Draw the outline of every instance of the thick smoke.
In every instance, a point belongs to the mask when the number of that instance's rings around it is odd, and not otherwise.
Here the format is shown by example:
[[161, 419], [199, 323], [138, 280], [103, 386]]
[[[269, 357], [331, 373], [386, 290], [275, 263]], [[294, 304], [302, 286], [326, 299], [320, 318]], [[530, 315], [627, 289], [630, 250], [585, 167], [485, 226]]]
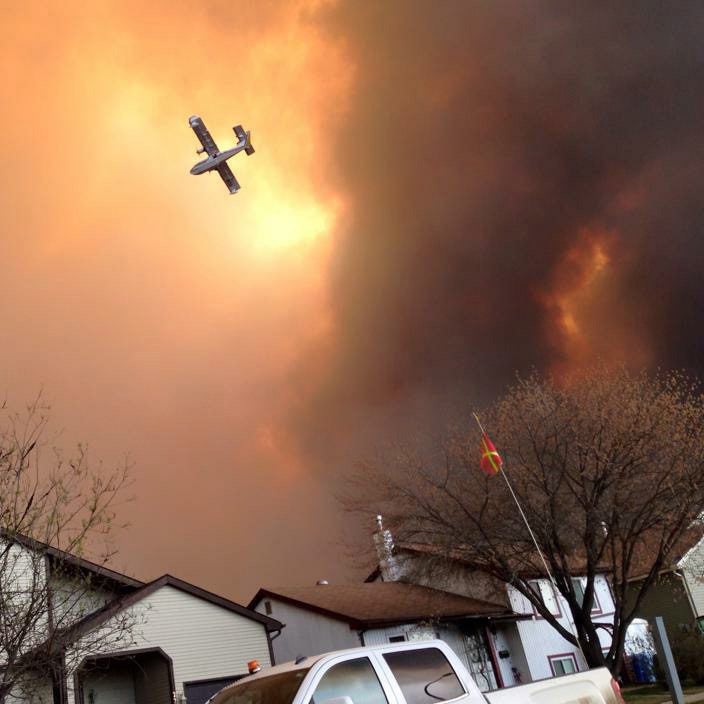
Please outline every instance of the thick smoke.
[[[695, 3], [640, 3], [365, 0], [130, 2], [7, 5], [0, 56], [6, 69], [0, 95], [5, 111], [0, 199], [3, 265], [1, 389], [13, 408], [44, 387], [58, 425], [86, 442], [107, 462], [126, 453], [135, 461], [135, 501], [120, 512], [134, 526], [121, 541], [121, 567], [147, 580], [168, 571], [230, 597], [247, 598], [260, 585], [350, 576], [335, 539], [343, 518], [332, 496], [341, 476], [376, 445], [419, 429], [439, 429], [500, 394], [516, 370], [551, 369], [560, 374], [598, 356], [635, 365], [701, 367], [701, 185], [704, 175], [702, 112], [704, 9]], [[201, 113], [219, 145], [232, 145], [232, 124], [252, 128], [256, 154], [232, 164], [244, 190], [231, 199], [215, 176], [190, 177], [197, 144], [186, 122], [192, 113]]]
[[346, 40], [356, 65], [356, 92], [337, 146], [339, 185], [349, 199], [348, 218], [335, 255], [332, 292], [336, 334], [318, 390], [299, 423], [308, 443], [319, 452], [320, 444], [363, 428], [365, 418], [384, 432], [408, 409], [421, 409], [421, 422], [431, 424], [449, 408], [490, 400], [519, 372], [535, 368], [562, 373], [596, 358], [642, 366], [701, 368], [704, 289], [701, 284], [704, 212], [700, 193], [704, 175], [702, 111], [704, 9], [696, 4], [625, 3], [493, 2], [418, 2], [342, 3], [326, 15], [327, 31]]

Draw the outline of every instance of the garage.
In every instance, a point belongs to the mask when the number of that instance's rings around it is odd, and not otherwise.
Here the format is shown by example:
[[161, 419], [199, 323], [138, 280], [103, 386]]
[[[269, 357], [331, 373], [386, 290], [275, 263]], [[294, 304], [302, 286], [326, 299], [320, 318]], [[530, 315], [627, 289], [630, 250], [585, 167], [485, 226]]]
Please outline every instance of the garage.
[[226, 686], [238, 680], [241, 676], [229, 677], [191, 682], [184, 683], [184, 690], [187, 704], [203, 704], [216, 693]]

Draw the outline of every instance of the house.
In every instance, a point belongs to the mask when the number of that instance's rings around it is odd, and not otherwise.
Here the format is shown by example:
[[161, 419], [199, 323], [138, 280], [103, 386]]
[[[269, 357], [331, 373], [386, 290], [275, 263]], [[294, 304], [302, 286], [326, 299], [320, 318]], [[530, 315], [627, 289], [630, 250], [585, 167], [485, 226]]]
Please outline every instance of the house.
[[260, 589], [250, 603], [248, 607], [283, 622], [286, 628], [272, 642], [277, 662], [291, 660], [300, 655], [309, 655], [345, 648], [413, 640], [439, 638], [448, 643], [470, 671], [483, 692], [503, 685], [499, 660], [505, 656], [492, 648], [489, 632], [497, 629], [503, 624], [521, 619], [506, 606], [422, 586], [397, 582], [375, 582], [346, 585], [319, 583], [313, 586]]
[[[440, 554], [433, 546], [414, 544], [395, 544], [389, 531], [384, 529], [379, 518], [377, 530], [373, 536], [379, 566], [366, 578], [370, 582], [388, 582], [399, 581], [431, 587], [453, 593], [487, 600], [509, 609], [517, 617], [495, 624], [489, 631], [490, 649], [504, 656], [498, 659], [498, 679], [506, 686], [587, 669], [586, 661], [578, 648], [566, 640], [543, 618], [537, 613], [530, 601], [512, 586], [469, 567], [460, 560]], [[548, 579], [536, 574], [532, 585], [550, 611], [567, 631], [576, 633], [567, 604]], [[614, 602], [607, 576], [605, 572], [596, 576], [592, 619], [607, 626], [613, 622]], [[610, 647], [610, 636], [607, 629], [599, 629], [599, 635], [604, 651]], [[576, 578], [574, 582], [576, 591], [583, 590], [586, 579]]]
[[33, 565], [33, 580], [41, 588], [31, 596], [46, 609], [46, 617], [35, 619], [37, 632], [33, 640], [35, 650], [25, 650], [22, 657], [30, 659], [39, 651], [52, 659], [51, 678], [46, 668], [22, 689], [15, 689], [8, 701], [47, 704], [202, 704], [221, 687], [248, 673], [247, 662], [256, 658], [262, 665], [273, 664], [271, 637], [283, 628], [278, 621], [170, 575], [145, 583], [128, 576], [21, 536], [14, 536], [11, 548], [18, 558], [12, 564], [22, 567], [1, 573], [2, 586], [27, 580], [28, 565]]
[[[71, 642], [76, 643], [83, 656], [74, 673], [72, 682], [67, 682], [68, 704], [93, 704], [114, 701], [123, 704], [168, 704], [173, 701], [189, 704], [201, 704], [222, 687], [247, 674], [247, 661], [256, 660], [263, 666], [274, 664], [271, 647], [271, 634], [280, 631], [282, 625], [277, 621], [170, 575], [164, 575], [121, 598], [108, 603], [101, 609], [79, 621], [71, 631]], [[87, 656], [81, 642], [128, 610], [137, 611], [141, 620], [131, 633], [128, 648], [118, 643], [107, 652], [95, 652]], [[69, 645], [67, 656], [72, 655]]]
[[[670, 639], [675, 641], [682, 632], [688, 632], [697, 627], [704, 633], [704, 540], [699, 529], [687, 533], [680, 542], [670, 563], [660, 571], [654, 584], [638, 607], [638, 616], [651, 620], [656, 616], [662, 616]], [[629, 580], [629, 586], [635, 591], [646, 576], [643, 572]]]

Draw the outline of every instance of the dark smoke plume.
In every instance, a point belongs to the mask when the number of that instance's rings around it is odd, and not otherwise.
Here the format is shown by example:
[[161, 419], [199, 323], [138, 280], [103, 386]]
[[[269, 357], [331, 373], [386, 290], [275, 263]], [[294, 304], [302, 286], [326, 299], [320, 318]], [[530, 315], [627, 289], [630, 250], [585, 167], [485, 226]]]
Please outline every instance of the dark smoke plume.
[[398, 2], [341, 4], [325, 16], [326, 30], [346, 40], [356, 67], [356, 93], [337, 147], [339, 187], [350, 196], [350, 213], [338, 243], [332, 276], [336, 336], [316, 393], [297, 421], [306, 441], [316, 446], [352, 432], [370, 432], [410, 409], [429, 423], [444, 409], [493, 398], [519, 373], [534, 367], [559, 373], [597, 358], [640, 366], [682, 367], [701, 372], [703, 355], [704, 289], [700, 282], [704, 250], [701, 186], [704, 181], [704, 43], [704, 8], [694, 3], [626, 3], [492, 2]]

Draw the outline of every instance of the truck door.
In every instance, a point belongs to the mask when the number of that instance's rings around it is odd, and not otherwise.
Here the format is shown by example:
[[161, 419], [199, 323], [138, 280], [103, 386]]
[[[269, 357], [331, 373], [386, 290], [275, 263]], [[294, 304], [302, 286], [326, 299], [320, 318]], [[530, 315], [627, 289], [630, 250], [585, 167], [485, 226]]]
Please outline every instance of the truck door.
[[476, 687], [469, 689], [465, 686], [445, 654], [438, 648], [433, 646], [378, 653], [380, 657], [388, 668], [395, 681], [406, 704], [439, 704], [443, 702], [460, 702], [467, 700], [484, 701], [480, 694], [474, 691]]
[[342, 704], [345, 697], [350, 699], [352, 704], [389, 704], [388, 699], [373, 664], [368, 657], [358, 657], [350, 659], [345, 659], [330, 666], [324, 673], [314, 688], [308, 704], [325, 704], [330, 700], [337, 700], [334, 704]]

